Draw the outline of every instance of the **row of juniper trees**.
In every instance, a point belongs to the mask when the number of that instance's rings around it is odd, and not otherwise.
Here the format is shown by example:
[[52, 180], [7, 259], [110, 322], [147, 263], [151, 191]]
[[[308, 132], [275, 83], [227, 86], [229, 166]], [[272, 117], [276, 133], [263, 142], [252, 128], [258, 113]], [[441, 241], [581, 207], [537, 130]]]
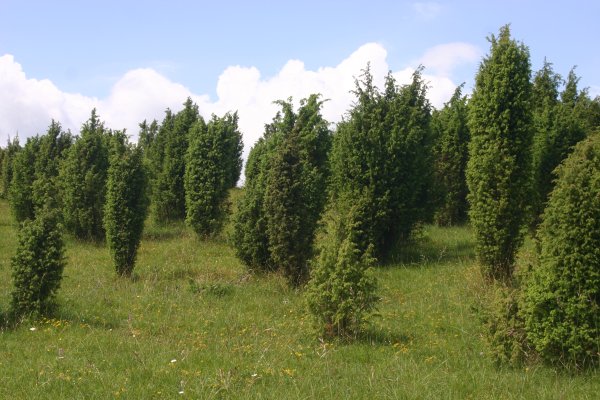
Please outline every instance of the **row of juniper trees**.
[[[555, 365], [582, 367], [599, 365], [600, 350], [600, 98], [591, 99], [572, 69], [564, 80], [547, 61], [532, 77], [528, 47], [512, 39], [508, 25], [489, 38], [491, 49], [480, 65], [471, 97], [464, 96], [462, 84], [441, 110], [430, 106], [421, 68], [416, 69], [409, 84], [399, 85], [389, 73], [382, 90], [375, 86], [368, 65], [356, 82], [354, 104], [333, 130], [320, 113], [325, 100], [316, 94], [302, 100], [296, 110], [291, 99], [276, 102], [280, 109], [251, 149], [245, 168], [245, 190], [230, 221], [233, 228], [229, 238], [239, 259], [253, 272], [279, 272], [293, 287], [303, 288], [310, 314], [321, 337], [355, 337], [363, 332], [379, 301], [373, 269], [400, 254], [423, 223], [433, 222], [445, 226], [470, 222], [476, 238], [476, 251], [486, 286], [481, 314], [493, 355], [500, 361], [520, 362], [541, 359]], [[94, 111], [76, 138], [53, 121], [46, 135], [30, 138], [22, 149], [15, 138], [1, 151], [2, 195], [8, 198], [15, 217], [21, 225], [17, 254], [13, 259], [13, 307], [16, 315], [45, 312], [58, 288], [65, 263], [61, 230], [81, 240], [106, 241], [119, 275], [131, 276], [147, 213], [160, 224], [183, 220], [201, 238], [219, 235], [230, 211], [228, 195], [240, 178], [242, 145], [236, 113], [204, 120], [190, 98], [176, 114], [167, 109], [163, 122], [141, 123], [138, 144], [130, 144], [124, 132], [107, 130]], [[516, 256], [528, 232], [534, 240], [538, 256], [532, 265], [520, 266]]]

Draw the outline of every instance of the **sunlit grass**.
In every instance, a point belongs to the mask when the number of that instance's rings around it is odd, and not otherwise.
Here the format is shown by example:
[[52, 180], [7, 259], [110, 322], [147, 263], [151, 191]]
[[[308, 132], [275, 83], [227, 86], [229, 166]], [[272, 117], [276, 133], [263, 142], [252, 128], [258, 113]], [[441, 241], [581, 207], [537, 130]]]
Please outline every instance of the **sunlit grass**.
[[[511, 368], [494, 366], [481, 340], [480, 325], [471, 308], [475, 302], [473, 290], [479, 278], [473, 257], [473, 240], [469, 227], [447, 228], [425, 227], [422, 238], [407, 249], [399, 250], [391, 262], [377, 270], [382, 298], [379, 315], [366, 335], [355, 343], [323, 343], [313, 337], [301, 292], [288, 289], [281, 276], [249, 276], [224, 238], [201, 242], [182, 223], [163, 228], [148, 223], [132, 280], [117, 278], [107, 250], [102, 246], [67, 240], [68, 265], [58, 299], [60, 307], [55, 316], [39, 321], [26, 321], [16, 328], [0, 332], [0, 399], [123, 398], [134, 399], [165, 398], [307, 398], [330, 399], [355, 398], [472, 398], [593, 399], [600, 391], [600, 381], [597, 371], [572, 376], [541, 366]], [[0, 202], [0, 310], [6, 311], [10, 300], [10, 260], [17, 240], [6, 202]]]

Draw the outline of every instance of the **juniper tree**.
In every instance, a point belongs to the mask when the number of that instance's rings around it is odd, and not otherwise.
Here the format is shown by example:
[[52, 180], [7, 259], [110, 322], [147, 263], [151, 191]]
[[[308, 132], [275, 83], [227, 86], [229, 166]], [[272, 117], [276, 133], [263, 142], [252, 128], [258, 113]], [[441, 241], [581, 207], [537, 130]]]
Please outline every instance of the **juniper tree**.
[[35, 215], [35, 207], [32, 193], [35, 176], [35, 166], [40, 144], [40, 138], [37, 136], [29, 138], [22, 150], [15, 155], [12, 165], [12, 178], [9, 193], [9, 202], [16, 220], [20, 223], [28, 219], [33, 219]]
[[103, 214], [106, 191], [106, 183], [108, 167], [108, 140], [110, 133], [99, 119], [94, 108], [89, 119], [82, 125], [81, 134], [69, 150], [65, 160], [60, 169], [60, 181], [64, 223], [67, 230], [78, 238], [82, 239], [99, 241], [104, 239]]
[[468, 117], [467, 98], [461, 94], [464, 85], [460, 85], [455, 91], [451, 99], [444, 105], [443, 109], [435, 114], [436, 125], [436, 141], [434, 146], [435, 178], [435, 186], [437, 191], [438, 201], [435, 220], [438, 225], [452, 225], [463, 222], [467, 219], [468, 206], [467, 199], [468, 188], [466, 182], [466, 167], [468, 159], [468, 152], [469, 132], [467, 122]]
[[155, 219], [158, 219], [157, 214], [157, 205], [155, 200], [157, 191], [158, 182], [158, 178], [161, 174], [164, 157], [166, 141], [170, 134], [173, 128], [174, 116], [170, 109], [167, 109], [161, 124], [156, 126], [156, 134], [154, 138], [147, 148], [144, 148], [144, 157], [148, 175], [149, 185], [149, 192], [152, 203], [152, 208]]
[[65, 266], [64, 247], [61, 232], [61, 228], [57, 221], [56, 211], [45, 209], [37, 214], [34, 219], [24, 221], [18, 235], [18, 241], [16, 253], [11, 262], [14, 287], [12, 294], [12, 311], [17, 317], [29, 314], [45, 314], [53, 305], [53, 301], [61, 282], [63, 270]]
[[46, 134], [40, 137], [40, 141], [39, 148], [35, 163], [35, 179], [32, 186], [32, 196], [36, 212], [44, 207], [57, 208], [61, 208], [61, 200], [59, 194], [59, 184], [58, 180], [60, 163], [64, 160], [69, 149], [73, 143], [73, 138], [70, 132], [64, 132], [61, 127], [60, 123], [53, 120], [48, 128]]
[[355, 336], [361, 333], [368, 318], [375, 309], [379, 299], [377, 295], [377, 281], [373, 274], [372, 268], [376, 261], [371, 255], [373, 247], [369, 246], [364, 252], [357, 245], [356, 240], [360, 233], [356, 218], [363, 213], [363, 209], [370, 206], [364, 203], [368, 197], [360, 196], [350, 203], [346, 203], [342, 206], [338, 203], [335, 207], [327, 209], [324, 219], [324, 229], [318, 240], [318, 256], [314, 259], [306, 292], [307, 306], [318, 335], [326, 338]]
[[224, 166], [227, 155], [228, 127], [227, 116], [220, 118], [213, 116], [207, 125], [201, 117], [191, 128], [189, 138], [189, 147], [186, 156], [185, 190], [186, 198], [186, 223], [201, 237], [213, 236], [220, 232], [228, 209], [227, 199], [228, 195], [228, 171]]
[[164, 141], [164, 154], [159, 172], [156, 178], [156, 185], [153, 191], [154, 215], [158, 222], [165, 222], [185, 219], [186, 214], [185, 207], [185, 191], [184, 186], [185, 164], [185, 157], [188, 147], [188, 137], [190, 129], [199, 118], [198, 108], [189, 97], [184, 104], [184, 108], [174, 116], [172, 128], [165, 130], [166, 134]]
[[234, 188], [239, 180], [243, 163], [242, 158], [243, 144], [242, 135], [238, 127], [238, 116], [237, 112], [232, 114], [228, 112], [221, 120], [221, 124], [224, 131], [225, 149], [223, 160], [223, 167], [226, 172], [226, 188]]
[[296, 118], [291, 105], [291, 101], [286, 102], [279, 102], [282, 108], [276, 115], [271, 123], [266, 125], [263, 136], [255, 144], [250, 151], [245, 170], [245, 192], [244, 196], [238, 205], [237, 210], [233, 217], [234, 223], [234, 231], [232, 238], [236, 251], [237, 256], [250, 270], [271, 271], [277, 268], [271, 253], [267, 228], [268, 218], [265, 212], [265, 200], [268, 174], [272, 164], [272, 160], [277, 149], [286, 134], [292, 131]]
[[553, 71], [552, 64], [545, 60], [543, 68], [537, 72], [534, 78], [532, 92], [532, 102], [534, 134], [532, 151], [533, 187], [533, 208], [532, 229], [536, 228], [539, 222], [539, 218], [543, 210], [547, 195], [551, 192], [553, 178], [552, 173], [557, 164], [553, 153], [554, 141], [556, 137], [556, 117], [559, 100], [559, 86], [563, 79]]
[[558, 179], [549, 199], [538, 234], [540, 245], [539, 261], [526, 285], [523, 312], [527, 337], [542, 357], [551, 363], [574, 366], [598, 365], [600, 360], [600, 146], [600, 135], [596, 134], [576, 146], [574, 151], [557, 170]]
[[21, 149], [18, 137], [15, 137], [11, 142], [10, 138], [7, 142], [7, 146], [4, 151], [4, 155], [2, 161], [2, 172], [0, 186], [0, 198], [9, 198], [10, 187], [12, 179], [13, 171], [13, 163], [15, 156]]
[[526, 46], [511, 39], [509, 27], [505, 26], [500, 29], [499, 37], [492, 36], [489, 40], [491, 44], [490, 54], [484, 58], [480, 65], [470, 105], [470, 117], [469, 124], [471, 135], [469, 150], [470, 156], [467, 169], [471, 221], [476, 237], [476, 251], [486, 277], [505, 280], [512, 277], [515, 255], [523, 239], [523, 230], [531, 195], [531, 149], [532, 137], [531, 92], [529, 52]]
[[143, 152], [140, 146], [134, 146], [128, 142], [124, 133], [116, 131], [111, 138], [110, 159], [110, 165], [108, 172], [106, 202], [104, 208], [104, 226], [106, 233], [106, 240], [113, 259], [113, 263], [119, 276], [131, 276], [134, 268], [137, 252], [141, 239], [149, 202], [146, 191], [147, 185], [147, 179], [143, 162]]
[[291, 130], [284, 132], [280, 144], [276, 147], [267, 173], [265, 189], [264, 208], [270, 255], [275, 265], [282, 270], [291, 285], [298, 286], [308, 279], [308, 261], [311, 257], [315, 231], [325, 203], [327, 191], [328, 165], [328, 153], [331, 146], [331, 137], [327, 122], [322, 117], [320, 111], [322, 104], [318, 95], [313, 95], [306, 99], [302, 100], [297, 114], [293, 112], [292, 104], [288, 102], [279, 102], [285, 114], [290, 114], [289, 119], [294, 121]]
[[346, 120], [341, 122], [334, 137], [332, 153], [332, 175], [331, 202], [343, 202], [358, 195], [371, 197], [364, 200], [364, 206], [356, 217], [357, 229], [362, 233], [354, 239], [358, 250], [365, 251], [371, 244], [376, 258], [385, 258], [396, 243], [409, 237], [417, 222], [427, 216], [431, 178], [431, 157], [430, 106], [425, 96], [427, 88], [421, 77], [421, 69], [415, 71], [411, 84], [399, 87], [391, 75], [387, 76], [385, 90], [382, 94], [374, 85], [369, 69], [364, 72], [362, 81], [356, 83], [355, 94], [357, 98], [355, 105], [349, 112]]
[[274, 264], [271, 258], [266, 225], [266, 218], [263, 212], [267, 172], [274, 149], [280, 139], [281, 133], [277, 127], [281, 122], [281, 115], [278, 113], [273, 122], [265, 127], [265, 133], [254, 145], [249, 154], [245, 170], [245, 186], [244, 195], [238, 205], [237, 210], [233, 217], [234, 227], [232, 239], [237, 256], [250, 270], [269, 271], [274, 269]]

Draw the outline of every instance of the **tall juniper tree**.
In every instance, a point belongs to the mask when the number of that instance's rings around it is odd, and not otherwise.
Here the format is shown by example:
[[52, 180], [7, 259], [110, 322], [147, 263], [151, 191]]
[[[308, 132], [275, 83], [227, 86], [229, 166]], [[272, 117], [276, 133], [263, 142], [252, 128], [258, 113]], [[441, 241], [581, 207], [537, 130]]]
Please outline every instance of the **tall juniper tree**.
[[184, 186], [185, 164], [185, 157], [188, 147], [188, 137], [190, 129], [199, 118], [198, 108], [189, 97], [184, 104], [184, 108], [174, 116], [171, 127], [165, 126], [164, 151], [160, 168], [156, 177], [156, 184], [153, 191], [154, 217], [160, 222], [176, 221], [185, 219], [186, 212], [185, 207], [185, 190]]
[[35, 166], [40, 144], [40, 137], [38, 136], [28, 138], [26, 143], [22, 150], [15, 155], [12, 165], [12, 176], [9, 193], [9, 202], [16, 220], [20, 223], [28, 219], [33, 219], [35, 216], [35, 208], [33, 196], [33, 185], [35, 178]]
[[392, 76], [388, 75], [384, 92], [380, 92], [374, 85], [369, 69], [364, 72], [362, 81], [356, 83], [356, 104], [349, 112], [347, 119], [340, 123], [334, 139], [332, 153], [332, 176], [331, 203], [350, 204], [360, 197], [367, 196], [361, 203], [363, 207], [357, 212], [355, 224], [359, 234], [353, 239], [358, 249], [363, 252], [372, 244], [375, 257], [381, 259], [386, 257], [399, 240], [408, 239], [417, 222], [427, 217], [430, 185], [432, 177], [431, 156], [430, 105], [425, 96], [426, 88], [421, 76], [421, 68], [414, 72], [411, 84], [398, 86]]
[[21, 150], [21, 146], [19, 142], [18, 136], [10, 140], [10, 138], [7, 142], [7, 146], [4, 151], [4, 155], [2, 159], [2, 166], [1, 170], [2, 172], [0, 184], [0, 198], [9, 198], [10, 187], [12, 180], [13, 170], [13, 165], [14, 159], [17, 153]]
[[328, 164], [328, 154], [331, 144], [331, 136], [327, 123], [320, 114], [322, 103], [317, 95], [312, 95], [308, 99], [302, 100], [297, 115], [293, 113], [292, 106], [289, 102], [280, 102], [285, 113], [292, 113], [294, 122], [290, 131], [285, 132], [278, 147], [275, 151], [266, 177], [265, 209], [269, 247], [272, 260], [284, 273], [291, 285], [298, 286], [307, 280], [309, 271], [308, 262], [312, 255], [313, 244], [316, 227], [325, 204], [329, 171]]
[[466, 180], [466, 167], [468, 159], [468, 145], [470, 136], [467, 122], [468, 116], [467, 99], [462, 94], [463, 85], [459, 85], [455, 91], [450, 101], [445, 104], [442, 110], [434, 114], [435, 124], [435, 135], [436, 139], [434, 147], [435, 159], [435, 183], [438, 199], [436, 206], [435, 220], [438, 225], [452, 225], [466, 221], [468, 209], [467, 196], [468, 190]]
[[107, 174], [109, 164], [108, 155], [108, 146], [110, 131], [105, 128], [94, 109], [89, 120], [82, 125], [81, 135], [70, 148], [60, 171], [60, 183], [64, 223], [67, 230], [78, 238], [82, 239], [100, 241], [104, 239], [105, 233], [103, 226], [103, 219]]
[[104, 225], [106, 232], [106, 240], [113, 259], [113, 263], [118, 274], [122, 276], [130, 276], [134, 268], [137, 252], [140, 242], [149, 203], [146, 190], [147, 186], [147, 178], [143, 161], [143, 151], [141, 147], [130, 144], [123, 132], [116, 132], [112, 135], [110, 150], [110, 165], [108, 172], [106, 202], [104, 209]]
[[280, 101], [281, 111], [277, 113], [272, 123], [266, 126], [264, 135], [251, 150], [246, 166], [246, 192], [234, 218], [236, 228], [233, 237], [238, 257], [251, 269], [264, 270], [282, 269], [291, 284], [298, 285], [307, 278], [307, 261], [311, 254], [315, 228], [325, 202], [326, 191], [326, 178], [328, 174], [327, 155], [331, 140], [327, 124], [320, 114], [321, 102], [316, 94], [301, 102], [300, 108], [296, 114], [290, 101]]
[[470, 154], [467, 170], [467, 180], [469, 188], [470, 216], [476, 237], [476, 250], [485, 275], [493, 279], [508, 280], [512, 277], [515, 255], [523, 239], [523, 228], [527, 215], [531, 192], [531, 155], [532, 131], [530, 65], [528, 48], [511, 38], [509, 26], [500, 28], [499, 37], [493, 36], [489, 39], [491, 46], [490, 53], [480, 64], [472, 97], [470, 101], [470, 129], [471, 133]]
[[228, 206], [227, 202], [228, 190], [228, 172], [224, 166], [227, 155], [227, 138], [228, 132], [227, 117], [219, 118], [213, 115], [207, 125], [201, 117], [191, 128], [189, 138], [189, 147], [186, 156], [185, 186], [186, 204], [186, 222], [200, 237], [214, 236], [220, 231], [225, 218]]

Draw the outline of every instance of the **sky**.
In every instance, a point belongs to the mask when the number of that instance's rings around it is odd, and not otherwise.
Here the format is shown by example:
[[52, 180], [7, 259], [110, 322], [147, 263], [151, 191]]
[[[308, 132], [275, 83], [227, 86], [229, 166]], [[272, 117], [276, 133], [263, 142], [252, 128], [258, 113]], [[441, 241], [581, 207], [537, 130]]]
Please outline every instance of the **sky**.
[[125, 129], [132, 139], [137, 141], [138, 125], [143, 120], [162, 119], [167, 108], [178, 112], [188, 96], [195, 100], [203, 117], [237, 110], [245, 145], [244, 156], [262, 134], [264, 125], [272, 120], [277, 110], [274, 100], [292, 98], [296, 102], [312, 93], [321, 93], [324, 99], [323, 114], [332, 124], [339, 121], [352, 104], [354, 81], [369, 62], [377, 85], [381, 87], [386, 73], [390, 70], [400, 84], [408, 83], [418, 65], [425, 66], [424, 76], [429, 85], [428, 96], [434, 107], [441, 108], [459, 84], [465, 82], [465, 91], [470, 93], [479, 64], [490, 48], [487, 38], [506, 24], [510, 24], [512, 36], [530, 48], [532, 70], [540, 69], [545, 57], [565, 77], [573, 66], [592, 96], [600, 95], [600, 23], [600, 2], [593, 0], [549, 1], [528, 0], [478, 1], [353, 1], [304, 0], [300, 1], [128, 1], [52, 1], [0, 0], [0, 146], [5, 146], [9, 137], [19, 136], [21, 143], [28, 137], [44, 133], [53, 118], [76, 135], [94, 107], [110, 129]]

